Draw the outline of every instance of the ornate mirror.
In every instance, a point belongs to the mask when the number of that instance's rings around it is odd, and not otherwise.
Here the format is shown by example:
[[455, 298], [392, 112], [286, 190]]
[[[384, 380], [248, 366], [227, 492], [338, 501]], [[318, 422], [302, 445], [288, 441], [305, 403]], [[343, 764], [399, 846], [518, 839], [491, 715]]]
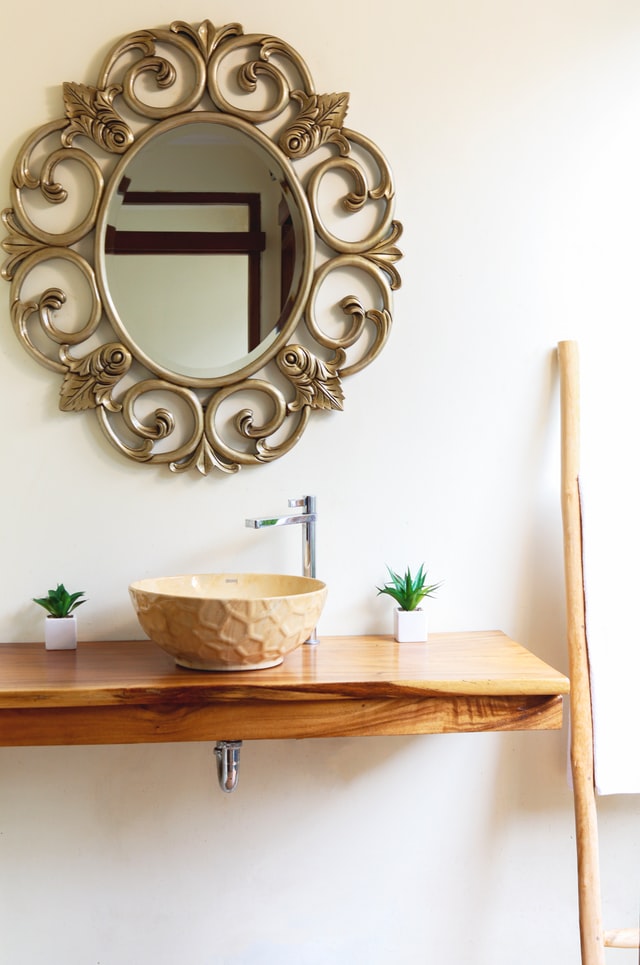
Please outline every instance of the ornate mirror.
[[386, 341], [391, 323], [391, 291], [399, 287], [400, 224], [393, 220], [394, 188], [387, 160], [369, 139], [345, 126], [349, 95], [317, 93], [305, 61], [285, 42], [269, 35], [245, 34], [238, 23], [217, 29], [207, 20], [196, 28], [182, 22], [125, 36], [108, 52], [94, 85], [64, 83], [64, 117], [41, 126], [24, 143], [12, 171], [11, 206], [1, 214], [7, 230], [2, 276], [11, 283], [11, 317], [22, 346], [40, 363], [62, 377], [59, 406], [64, 411], [93, 411], [110, 442], [136, 462], [166, 464], [176, 473], [193, 468], [206, 475], [214, 468], [226, 472], [274, 460], [290, 450], [302, 436], [313, 410], [343, 409], [343, 380], [372, 362]]

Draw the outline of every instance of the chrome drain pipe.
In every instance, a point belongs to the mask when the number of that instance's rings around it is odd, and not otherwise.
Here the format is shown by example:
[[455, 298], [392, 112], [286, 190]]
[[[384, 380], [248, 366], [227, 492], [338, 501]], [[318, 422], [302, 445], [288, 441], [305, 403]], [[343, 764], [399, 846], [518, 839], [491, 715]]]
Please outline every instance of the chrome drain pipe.
[[214, 750], [216, 761], [219, 785], [223, 792], [230, 793], [236, 789], [239, 776], [240, 752], [242, 741], [237, 740], [233, 741], [220, 741], [216, 743]]

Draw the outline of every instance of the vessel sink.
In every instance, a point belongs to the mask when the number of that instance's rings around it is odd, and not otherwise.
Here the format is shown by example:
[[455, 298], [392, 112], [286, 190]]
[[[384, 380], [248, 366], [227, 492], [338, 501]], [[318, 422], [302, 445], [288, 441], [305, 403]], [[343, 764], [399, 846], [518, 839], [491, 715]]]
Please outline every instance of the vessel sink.
[[282, 662], [285, 655], [304, 643], [316, 626], [326, 599], [326, 584], [316, 579], [288, 575], [243, 573], [187, 575], [144, 579], [129, 585], [129, 592], [141, 626], [150, 639], [173, 657], [178, 665], [195, 670], [220, 671], [256, 670], [276, 666]]

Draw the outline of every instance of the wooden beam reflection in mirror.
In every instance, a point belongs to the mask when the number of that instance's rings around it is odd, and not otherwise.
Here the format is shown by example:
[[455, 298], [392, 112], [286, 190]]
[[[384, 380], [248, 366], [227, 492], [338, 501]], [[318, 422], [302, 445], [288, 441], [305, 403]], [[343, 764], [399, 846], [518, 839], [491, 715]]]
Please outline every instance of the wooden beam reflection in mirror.
[[261, 254], [266, 248], [266, 235], [261, 229], [261, 202], [259, 193], [221, 192], [150, 191], [130, 191], [131, 180], [123, 177], [118, 192], [122, 197], [122, 206], [147, 206], [161, 208], [165, 206], [195, 207], [199, 210], [201, 206], [214, 206], [218, 208], [246, 208], [248, 231], [135, 230], [121, 229], [108, 223], [105, 235], [105, 255], [214, 255], [218, 254], [247, 256], [248, 284], [248, 350], [252, 351], [261, 341], [260, 307], [261, 303]]

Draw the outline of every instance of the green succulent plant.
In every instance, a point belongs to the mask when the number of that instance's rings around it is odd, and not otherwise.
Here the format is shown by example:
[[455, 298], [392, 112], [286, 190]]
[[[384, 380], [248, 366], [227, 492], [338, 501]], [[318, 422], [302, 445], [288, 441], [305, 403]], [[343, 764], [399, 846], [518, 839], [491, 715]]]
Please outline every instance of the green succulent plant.
[[427, 572], [424, 568], [422, 563], [416, 575], [412, 576], [410, 567], [406, 571], [403, 577], [387, 566], [391, 580], [382, 587], [377, 587], [378, 594], [386, 594], [390, 596], [397, 602], [400, 609], [408, 611], [415, 610], [423, 599], [434, 595], [435, 591], [440, 587], [442, 583], [426, 584]]
[[46, 597], [40, 598], [33, 598], [33, 602], [43, 607], [51, 617], [58, 618], [65, 618], [71, 615], [76, 608], [88, 601], [80, 598], [85, 595], [85, 591], [79, 591], [70, 594], [66, 589], [63, 584], [59, 584], [55, 590], [51, 589]]

